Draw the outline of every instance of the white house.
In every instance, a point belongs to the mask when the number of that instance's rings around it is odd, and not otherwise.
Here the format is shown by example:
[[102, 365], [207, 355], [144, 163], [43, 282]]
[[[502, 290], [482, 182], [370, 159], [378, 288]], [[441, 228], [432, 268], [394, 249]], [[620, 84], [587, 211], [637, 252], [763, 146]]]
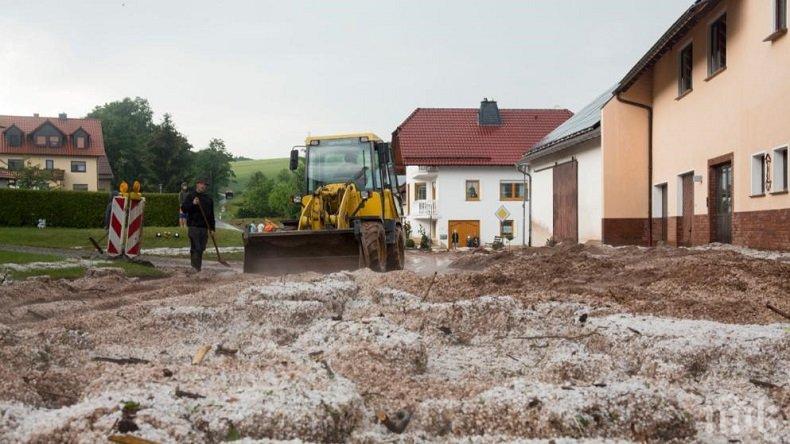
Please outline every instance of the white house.
[[458, 232], [461, 247], [466, 245], [467, 239], [478, 238], [481, 244], [489, 244], [498, 236], [512, 235], [514, 244], [526, 239], [522, 225], [524, 209], [524, 176], [514, 167], [524, 152], [572, 115], [570, 111], [562, 109], [499, 109], [495, 101], [483, 100], [479, 108], [418, 108], [394, 131], [392, 141], [406, 168], [406, 196], [405, 215], [412, 227], [412, 236], [417, 237], [420, 226], [434, 241], [435, 245], [448, 246], [454, 231]]
[[543, 245], [549, 240], [579, 242], [602, 241], [602, 214], [603, 202], [601, 136], [601, 108], [613, 97], [611, 88], [546, 136], [531, 148], [518, 163], [526, 166], [532, 180], [532, 227], [533, 245]]

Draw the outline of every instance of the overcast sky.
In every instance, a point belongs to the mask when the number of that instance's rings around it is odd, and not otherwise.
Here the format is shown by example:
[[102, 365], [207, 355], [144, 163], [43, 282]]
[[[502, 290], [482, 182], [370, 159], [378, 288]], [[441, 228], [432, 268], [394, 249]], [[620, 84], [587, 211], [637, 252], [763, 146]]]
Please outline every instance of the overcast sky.
[[148, 98], [159, 119], [167, 111], [197, 150], [206, 146], [211, 137], [223, 138], [234, 154], [257, 158], [286, 156], [291, 146], [303, 143], [305, 135], [373, 130], [386, 140], [415, 107], [476, 107], [484, 97], [493, 98], [504, 108], [566, 108], [576, 111], [622, 77], [693, 0], [449, 1], [201, 1], [125, 0], [80, 1], [0, 0], [0, 114], [86, 115], [94, 106], [128, 96]]

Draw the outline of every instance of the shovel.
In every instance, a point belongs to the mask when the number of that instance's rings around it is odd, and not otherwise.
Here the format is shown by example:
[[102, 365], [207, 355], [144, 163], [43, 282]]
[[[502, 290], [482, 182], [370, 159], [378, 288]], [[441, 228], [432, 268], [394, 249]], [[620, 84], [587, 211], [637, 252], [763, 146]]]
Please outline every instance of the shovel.
[[217, 261], [221, 264], [227, 267], [231, 267], [231, 265], [222, 259], [216, 242], [214, 234], [209, 228], [209, 223], [200, 203], [198, 203], [198, 207], [203, 218], [206, 226], [209, 231], [216, 253], [217, 257]]
[[93, 245], [95, 249], [100, 253], [98, 254], [104, 254], [104, 250], [100, 247], [99, 242], [101, 242], [107, 237], [108, 233], [109, 232], [105, 232], [104, 236], [101, 237], [98, 241], [89, 236], [88, 238]]

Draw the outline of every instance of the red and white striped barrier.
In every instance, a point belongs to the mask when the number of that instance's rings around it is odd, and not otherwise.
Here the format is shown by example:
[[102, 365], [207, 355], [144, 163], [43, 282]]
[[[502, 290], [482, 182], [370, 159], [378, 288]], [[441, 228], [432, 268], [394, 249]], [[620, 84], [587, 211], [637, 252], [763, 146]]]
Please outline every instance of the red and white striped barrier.
[[139, 255], [141, 250], [141, 240], [143, 224], [143, 216], [145, 204], [145, 199], [140, 197], [140, 200], [131, 200], [128, 212], [128, 224], [126, 245], [126, 249], [125, 253], [127, 257], [133, 258]]
[[108, 255], [112, 257], [116, 257], [123, 254], [123, 243], [126, 233], [126, 213], [129, 200], [125, 196], [114, 196], [112, 202], [111, 213], [108, 234], [108, 241], [106, 250]]

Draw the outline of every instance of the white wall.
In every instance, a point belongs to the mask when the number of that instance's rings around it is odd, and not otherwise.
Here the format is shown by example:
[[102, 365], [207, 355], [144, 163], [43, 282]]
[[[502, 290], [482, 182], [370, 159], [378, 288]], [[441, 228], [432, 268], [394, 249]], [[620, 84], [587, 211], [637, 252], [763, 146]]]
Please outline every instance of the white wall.
[[[447, 239], [440, 239], [442, 235], [449, 237], [448, 224], [449, 220], [478, 220], [480, 224], [480, 233], [481, 243], [492, 243], [494, 236], [500, 235], [500, 224], [495, 214], [498, 208], [503, 205], [512, 213], [508, 219], [514, 221], [514, 238], [511, 244], [521, 244], [524, 233], [522, 229], [522, 201], [500, 201], [500, 180], [523, 180], [523, 175], [514, 167], [492, 167], [440, 166], [434, 180], [436, 185], [437, 218], [435, 220], [436, 231], [433, 238], [443, 246], [447, 245]], [[410, 189], [409, 194], [411, 214], [414, 214], [414, 182], [424, 182], [413, 178], [420, 171], [418, 166], [407, 166], [407, 184]], [[480, 180], [480, 201], [466, 201], [465, 186], [467, 180]], [[412, 227], [412, 236], [417, 236], [418, 226], [423, 226], [426, 232], [430, 234], [429, 219], [417, 219], [407, 214]], [[427, 196], [429, 200], [433, 199], [430, 181], [428, 181]]]
[[602, 171], [600, 138], [596, 138], [584, 142], [555, 154], [535, 160], [530, 165], [530, 171], [533, 177], [533, 216], [532, 220], [533, 236], [533, 246], [544, 245], [548, 239], [552, 237], [553, 225], [553, 169], [549, 167], [557, 163], [562, 163], [575, 158], [578, 163], [578, 216], [579, 242], [600, 241], [602, 234]]

